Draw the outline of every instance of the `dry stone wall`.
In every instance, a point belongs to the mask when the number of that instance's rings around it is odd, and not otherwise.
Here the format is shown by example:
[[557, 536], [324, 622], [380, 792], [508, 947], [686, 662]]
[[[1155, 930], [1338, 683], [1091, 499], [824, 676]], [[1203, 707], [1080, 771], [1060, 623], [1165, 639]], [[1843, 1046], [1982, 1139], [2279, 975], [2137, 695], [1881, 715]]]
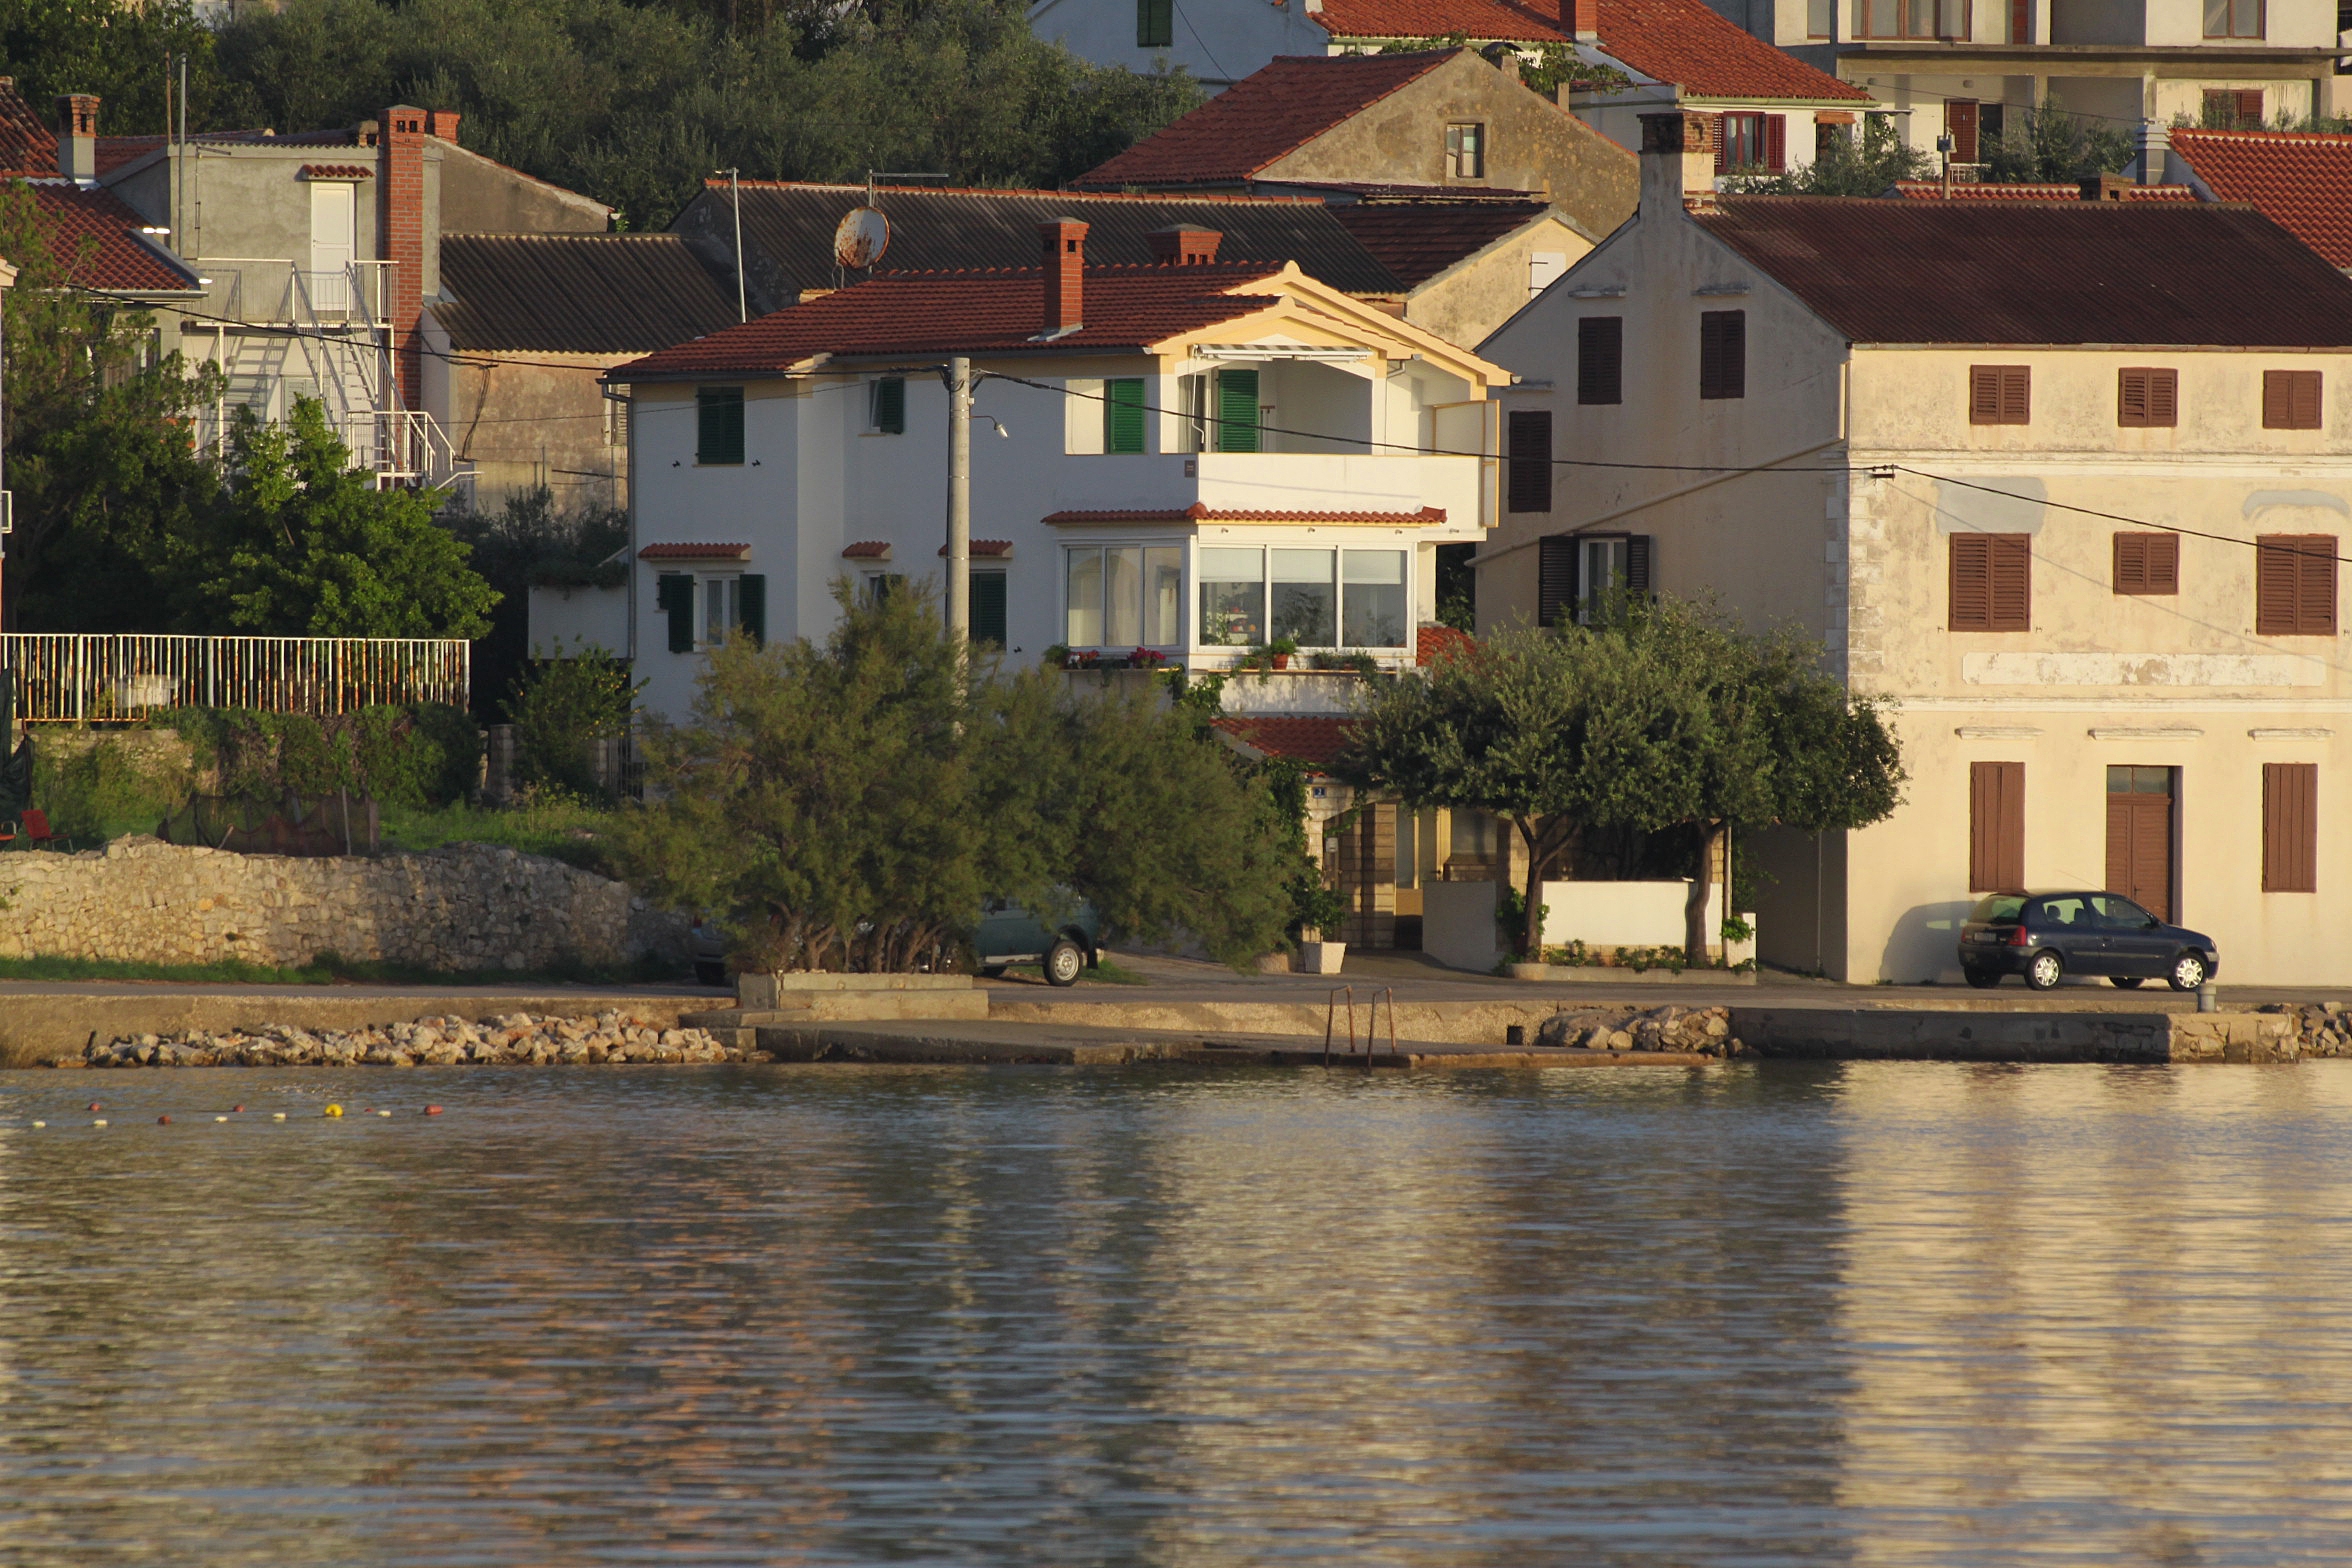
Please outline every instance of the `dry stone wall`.
[[307, 964], [321, 953], [442, 971], [543, 971], [578, 964], [609, 967], [649, 956], [684, 963], [687, 932], [683, 919], [651, 907], [624, 884], [551, 859], [490, 846], [461, 843], [428, 853], [364, 857], [290, 858], [171, 846], [151, 837], [131, 837], [86, 854], [12, 853], [0, 855], [0, 957], [60, 956], [135, 963], [198, 964], [232, 960], [275, 966]]

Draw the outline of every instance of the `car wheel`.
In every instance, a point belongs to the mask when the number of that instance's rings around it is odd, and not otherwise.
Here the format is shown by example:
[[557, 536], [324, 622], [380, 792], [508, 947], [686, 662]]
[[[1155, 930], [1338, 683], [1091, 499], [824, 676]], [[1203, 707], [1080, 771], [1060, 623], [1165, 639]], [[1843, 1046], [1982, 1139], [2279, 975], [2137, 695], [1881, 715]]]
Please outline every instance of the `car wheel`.
[[1045, 977], [1049, 984], [1059, 987], [1073, 986], [1079, 978], [1085, 963], [1085, 950], [1073, 940], [1064, 937], [1056, 940], [1044, 956], [1043, 967]]
[[2209, 972], [2207, 964], [2203, 956], [2194, 952], [2184, 952], [2175, 957], [2169, 973], [2169, 984], [2176, 992], [2190, 992], [2199, 989], [2207, 979]]
[[1002, 977], [1006, 971], [1006, 965], [982, 965], [978, 970], [978, 974], [983, 978], [994, 980]]
[[724, 961], [703, 961], [697, 960], [694, 965], [694, 973], [697, 983], [709, 987], [725, 987], [728, 983], [728, 977]]
[[2030, 988], [2037, 990], [2055, 989], [2064, 973], [2064, 961], [2056, 951], [2044, 950], [2034, 955], [2027, 968], [2025, 978]]
[[2133, 976], [2111, 976], [2111, 983], [2118, 988], [2135, 989], [2141, 986], [2145, 977]]
[[2001, 974], [1975, 967], [1965, 967], [1963, 971], [1966, 982], [1971, 987], [1981, 989], [1990, 989], [1999, 986]]

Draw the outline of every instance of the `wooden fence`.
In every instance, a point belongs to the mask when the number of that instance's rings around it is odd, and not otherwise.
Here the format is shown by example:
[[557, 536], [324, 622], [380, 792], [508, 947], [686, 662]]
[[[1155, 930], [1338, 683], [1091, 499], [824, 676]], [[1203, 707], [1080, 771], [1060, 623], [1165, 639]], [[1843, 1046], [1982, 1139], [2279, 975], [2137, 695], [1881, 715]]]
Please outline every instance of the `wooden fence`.
[[126, 723], [172, 707], [219, 707], [327, 715], [369, 705], [440, 702], [462, 707], [468, 702], [471, 644], [464, 639], [371, 639], [49, 634], [0, 635], [0, 664], [14, 684], [16, 717], [26, 723]]

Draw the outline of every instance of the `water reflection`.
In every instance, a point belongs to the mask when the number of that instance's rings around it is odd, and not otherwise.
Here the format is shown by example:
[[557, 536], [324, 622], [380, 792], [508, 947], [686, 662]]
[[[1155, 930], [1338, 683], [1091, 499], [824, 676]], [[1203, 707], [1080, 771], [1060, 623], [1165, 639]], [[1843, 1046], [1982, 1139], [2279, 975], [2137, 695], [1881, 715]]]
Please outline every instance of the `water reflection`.
[[[2352, 1434], [2328, 1312], [2352, 1255], [2339, 1220], [2352, 1071], [2314, 1063], [2281, 1071], [1782, 1067], [1441, 1077], [863, 1069], [770, 1072], [22, 1075], [0, 1076], [0, 1559], [378, 1564], [670, 1561], [1052, 1563], [1974, 1563], [2009, 1560], [2275, 1561], [2352, 1537], [2336, 1454]], [[404, 1114], [321, 1121], [329, 1093]], [[78, 1104], [97, 1091], [115, 1126], [94, 1131]]]

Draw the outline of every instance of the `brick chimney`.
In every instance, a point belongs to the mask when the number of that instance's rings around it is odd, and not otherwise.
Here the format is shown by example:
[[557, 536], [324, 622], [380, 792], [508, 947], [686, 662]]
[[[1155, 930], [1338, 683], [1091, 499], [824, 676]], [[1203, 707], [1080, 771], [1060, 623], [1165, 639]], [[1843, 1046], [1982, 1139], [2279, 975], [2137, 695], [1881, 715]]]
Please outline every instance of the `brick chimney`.
[[421, 407], [421, 336], [419, 330], [424, 277], [425, 243], [424, 143], [428, 121], [426, 111], [405, 105], [383, 110], [378, 121], [380, 232], [381, 259], [393, 264], [388, 285], [387, 316], [397, 369], [400, 406], [411, 410]]
[[1084, 243], [1090, 224], [1066, 217], [1038, 224], [1044, 271], [1044, 304], [1041, 336], [1056, 336], [1078, 330], [1083, 325]]
[[81, 184], [93, 184], [97, 177], [95, 145], [97, 112], [101, 101], [96, 95], [66, 94], [56, 98], [57, 117], [58, 167], [60, 175]]
[[459, 141], [458, 127], [461, 115], [458, 111], [437, 110], [428, 112], [428, 133], [437, 138], [456, 145]]
[[2080, 197], [2087, 202], [2121, 202], [2136, 186], [2135, 181], [2121, 174], [2104, 173], [2080, 181]]
[[1646, 219], [1685, 210], [1698, 210], [1714, 207], [1714, 136], [1716, 132], [1714, 117], [1689, 111], [1641, 114], [1642, 144], [1640, 159], [1640, 216]]
[[1598, 41], [1598, 0], [1561, 0], [1560, 13], [1562, 28], [1578, 41], [1588, 43]]
[[1180, 224], [1147, 233], [1146, 238], [1156, 262], [1167, 265], [1189, 266], [1209, 264], [1215, 262], [1222, 236], [1220, 231]]

